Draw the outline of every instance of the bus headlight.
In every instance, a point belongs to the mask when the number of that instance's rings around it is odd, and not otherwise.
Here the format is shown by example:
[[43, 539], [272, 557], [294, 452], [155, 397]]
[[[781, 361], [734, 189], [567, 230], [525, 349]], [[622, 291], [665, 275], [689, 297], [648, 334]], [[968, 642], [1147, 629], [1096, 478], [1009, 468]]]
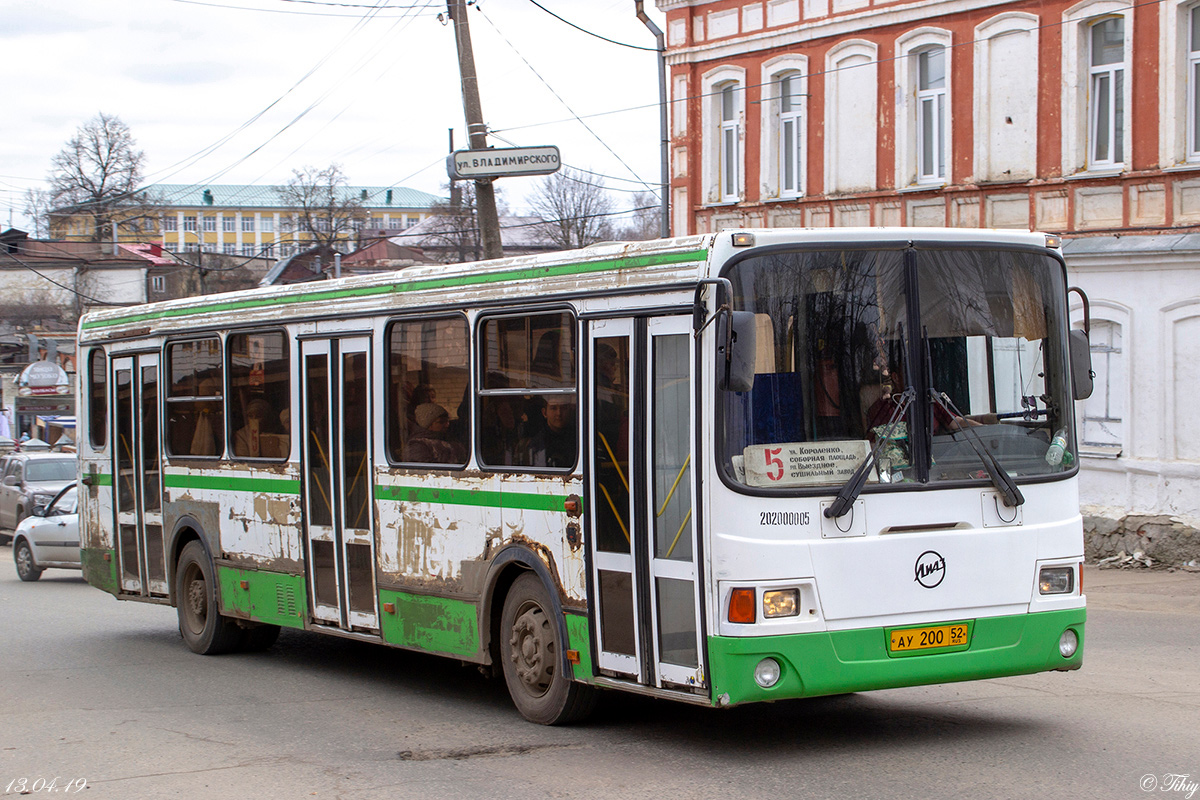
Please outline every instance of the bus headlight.
[[1048, 567], [1040, 569], [1039, 578], [1039, 593], [1043, 595], [1064, 594], [1070, 594], [1074, 589], [1074, 579], [1075, 569], [1072, 565], [1067, 567]]
[[781, 676], [781, 668], [779, 663], [773, 658], [768, 657], [760, 661], [756, 666], [754, 672], [754, 679], [759, 686], [765, 689], [774, 686], [779, 680]]
[[794, 589], [764, 591], [762, 600], [764, 618], [772, 618], [796, 616], [800, 613], [799, 591]]
[[1060, 654], [1065, 658], [1070, 658], [1076, 653], [1078, 645], [1078, 637], [1075, 631], [1071, 629], [1067, 629], [1061, 634], [1059, 644]]

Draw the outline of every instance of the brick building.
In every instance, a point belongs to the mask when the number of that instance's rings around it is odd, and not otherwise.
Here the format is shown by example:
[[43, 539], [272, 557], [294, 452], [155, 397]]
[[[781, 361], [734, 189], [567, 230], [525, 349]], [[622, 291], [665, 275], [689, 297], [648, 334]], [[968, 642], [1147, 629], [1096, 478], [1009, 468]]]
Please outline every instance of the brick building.
[[667, 57], [671, 95], [672, 230], [676, 235], [735, 227], [917, 225], [1040, 229], [1064, 235], [1070, 278], [1090, 295], [1098, 390], [1080, 409], [1084, 507], [1116, 524], [1136, 527], [1146, 515], [1174, 519], [1173, 524], [1200, 528], [1200, 418], [1192, 413], [1200, 384], [1200, 215], [1200, 3], [1190, 0], [1133, 3], [1103, 0], [1033, 2], [981, 0], [657, 0], [667, 19]]

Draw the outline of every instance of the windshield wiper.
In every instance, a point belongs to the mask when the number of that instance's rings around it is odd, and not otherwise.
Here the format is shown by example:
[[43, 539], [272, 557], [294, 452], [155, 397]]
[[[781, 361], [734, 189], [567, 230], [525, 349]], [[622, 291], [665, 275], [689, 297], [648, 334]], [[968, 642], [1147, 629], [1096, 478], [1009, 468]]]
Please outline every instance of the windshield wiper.
[[[961, 422], [956, 422], [958, 430], [966, 434], [965, 439], [985, 466], [994, 487], [1004, 495], [1006, 506], [1016, 508], [1024, 503], [1024, 497], [1011, 475], [1005, 470], [971, 427]], [[929, 390], [931, 398], [957, 421], [965, 419], [946, 394], [931, 386]]]
[[845, 514], [856, 500], [866, 482], [869, 472], [885, 442], [891, 440], [897, 426], [916, 397], [915, 390], [910, 386], [900, 394], [896, 407], [888, 421], [885, 433], [877, 435], [876, 442], [867, 455], [841, 489], [833, 503], [823, 512], [825, 517], [835, 519]]

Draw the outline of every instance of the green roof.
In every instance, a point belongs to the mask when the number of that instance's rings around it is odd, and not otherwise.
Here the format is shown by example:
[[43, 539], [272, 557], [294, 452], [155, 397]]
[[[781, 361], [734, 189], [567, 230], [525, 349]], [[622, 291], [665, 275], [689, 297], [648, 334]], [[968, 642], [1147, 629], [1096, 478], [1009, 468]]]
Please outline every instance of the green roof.
[[[143, 189], [153, 198], [161, 197], [165, 205], [172, 207], [279, 208], [283, 206], [276, 185], [230, 185], [218, 184], [200, 185], [178, 184], [154, 184]], [[345, 188], [346, 197], [359, 199], [366, 209], [429, 209], [434, 203], [446, 201], [443, 197], [412, 189], [394, 186], [349, 186]]]

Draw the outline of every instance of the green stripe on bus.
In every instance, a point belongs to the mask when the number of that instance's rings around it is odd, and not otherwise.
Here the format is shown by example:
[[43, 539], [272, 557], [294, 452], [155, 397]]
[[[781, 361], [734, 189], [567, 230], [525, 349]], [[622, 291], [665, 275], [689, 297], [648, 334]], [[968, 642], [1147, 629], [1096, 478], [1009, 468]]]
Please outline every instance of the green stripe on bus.
[[90, 485], [95, 486], [113, 486], [113, 479], [111, 474], [107, 473], [99, 473], [84, 477], [90, 480]]
[[274, 296], [223, 301], [191, 307], [173, 308], [127, 315], [110, 319], [86, 321], [81, 327], [88, 329], [225, 311], [232, 311], [300, 303], [327, 302], [379, 295], [448, 288], [458, 288], [504, 281], [537, 279], [597, 272], [704, 261], [707, 257], [707, 250], [702, 250], [606, 260], [594, 262], [531, 266], [492, 273], [478, 273], [440, 278], [431, 278], [381, 285], [309, 292], [288, 296]]
[[564, 512], [567, 496], [520, 492], [433, 488], [420, 486], [395, 486], [375, 485], [375, 499], [414, 503], [474, 506], [544, 511]]
[[257, 492], [283, 494], [300, 494], [300, 481], [295, 479], [263, 478], [248, 478], [228, 476], [193, 475], [173, 473], [166, 473], [164, 477], [164, 486], [171, 488], [208, 490], [223, 490], [243, 492]]

